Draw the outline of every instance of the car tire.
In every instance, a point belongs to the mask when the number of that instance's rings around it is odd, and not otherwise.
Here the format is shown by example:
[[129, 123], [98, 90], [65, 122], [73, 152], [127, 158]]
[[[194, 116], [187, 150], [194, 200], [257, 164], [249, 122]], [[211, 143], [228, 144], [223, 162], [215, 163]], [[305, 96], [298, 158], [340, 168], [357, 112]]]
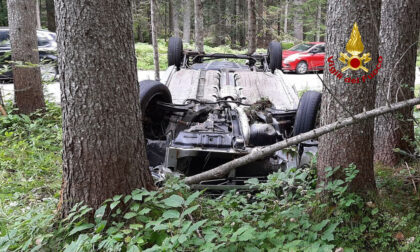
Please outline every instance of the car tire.
[[142, 114], [143, 126], [143, 131], [146, 138], [156, 140], [163, 139], [165, 135], [165, 130], [169, 122], [164, 120], [165, 112], [160, 110], [156, 103], [160, 101], [168, 103], [172, 103], [172, 98], [169, 89], [163, 84], [157, 81], [150, 80], [140, 81], [140, 101]]
[[278, 69], [281, 70], [282, 66], [282, 47], [281, 43], [274, 41], [273, 41], [269, 43], [267, 55], [268, 55], [268, 61], [269, 69], [270, 69], [273, 74], [277, 68]]
[[181, 65], [183, 60], [183, 44], [181, 38], [176, 37], [172, 37], [169, 39], [168, 48], [168, 66], [170, 66], [175, 65], [178, 69]]
[[304, 74], [308, 71], [308, 67], [306, 62], [305, 61], [301, 61], [297, 64], [296, 69], [296, 73], [300, 74]]
[[300, 99], [296, 115], [295, 120], [293, 131], [293, 135], [296, 136], [314, 129], [316, 123], [317, 117], [321, 102], [321, 93], [314, 91], [306, 91]]

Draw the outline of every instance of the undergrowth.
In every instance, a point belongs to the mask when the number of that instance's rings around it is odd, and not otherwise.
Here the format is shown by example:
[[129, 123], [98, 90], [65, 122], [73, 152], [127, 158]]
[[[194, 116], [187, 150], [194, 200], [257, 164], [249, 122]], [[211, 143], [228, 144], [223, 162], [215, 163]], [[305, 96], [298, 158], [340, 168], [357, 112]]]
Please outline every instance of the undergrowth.
[[[332, 181], [322, 187], [316, 188], [316, 173], [313, 167], [297, 170], [293, 168], [269, 175], [267, 183], [260, 183], [254, 178], [247, 182], [258, 191], [248, 192], [229, 191], [218, 197], [212, 197], [205, 192], [192, 191], [178, 179], [172, 178], [160, 190], [151, 192], [139, 189], [126, 196], [117, 196], [107, 201], [94, 214], [94, 221], [89, 222], [86, 217], [92, 210], [80, 202], [66, 219], [59, 220], [56, 211], [61, 180], [61, 140], [60, 109], [49, 103], [46, 113], [41, 117], [36, 115], [32, 118], [13, 114], [0, 119], [0, 251], [203, 251], [336, 251], [409, 251], [420, 250], [420, 217], [416, 214], [420, 211], [419, 196], [410, 179], [420, 174], [420, 163], [412, 163], [394, 170], [380, 165], [376, 167], [378, 193], [365, 198], [347, 191], [347, 186], [357, 173], [356, 167], [352, 166], [345, 168], [346, 179]], [[338, 168], [328, 170], [328, 177], [332, 175]]]

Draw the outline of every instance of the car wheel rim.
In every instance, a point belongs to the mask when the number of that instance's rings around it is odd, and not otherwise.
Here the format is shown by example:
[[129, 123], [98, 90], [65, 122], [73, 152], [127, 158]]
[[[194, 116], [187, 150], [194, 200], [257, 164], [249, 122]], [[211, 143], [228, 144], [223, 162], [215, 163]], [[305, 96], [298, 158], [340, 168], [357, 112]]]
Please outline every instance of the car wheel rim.
[[307, 69], [306, 65], [302, 63], [303, 64], [299, 64], [297, 69], [298, 71], [298, 73], [305, 73]]

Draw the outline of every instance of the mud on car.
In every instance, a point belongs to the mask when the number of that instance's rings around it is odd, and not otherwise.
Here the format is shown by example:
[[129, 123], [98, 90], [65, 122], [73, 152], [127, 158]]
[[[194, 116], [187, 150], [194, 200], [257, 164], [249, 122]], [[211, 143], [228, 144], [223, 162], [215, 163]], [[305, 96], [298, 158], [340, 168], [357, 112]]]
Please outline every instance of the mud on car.
[[[198, 174], [251, 152], [254, 148], [272, 144], [313, 129], [315, 125], [321, 98], [321, 93], [310, 91], [306, 92], [299, 101], [296, 90], [282, 78], [282, 51], [281, 44], [274, 41], [270, 43], [266, 54], [239, 55], [235, 54], [206, 54], [184, 49], [180, 38], [169, 38], [167, 79], [162, 82], [148, 80], [140, 82], [140, 94], [144, 132], [147, 142], [146, 148], [153, 175], [157, 181], [164, 180], [165, 174], [175, 172], [187, 176]], [[304, 161], [304, 149], [316, 148], [317, 141], [309, 141], [298, 146], [300, 155], [293, 159], [285, 152], [280, 151], [269, 157], [236, 169], [223, 178], [209, 181], [203, 181], [197, 186], [215, 189], [240, 186], [249, 178], [257, 178], [264, 180], [268, 174], [283, 169], [289, 165], [300, 166]]]

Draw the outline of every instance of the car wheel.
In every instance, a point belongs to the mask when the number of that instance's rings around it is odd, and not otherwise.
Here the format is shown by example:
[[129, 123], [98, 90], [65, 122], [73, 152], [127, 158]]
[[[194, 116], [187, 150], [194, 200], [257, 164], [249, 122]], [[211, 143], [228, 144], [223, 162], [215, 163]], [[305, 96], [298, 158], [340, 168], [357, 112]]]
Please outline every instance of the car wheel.
[[282, 66], [282, 47], [281, 43], [274, 41], [272, 41], [269, 45], [267, 55], [268, 53], [268, 61], [269, 69], [270, 69], [273, 74], [277, 68], [278, 69], [281, 70]]
[[294, 124], [293, 133], [294, 136], [307, 132], [314, 129], [316, 123], [318, 112], [320, 107], [321, 99], [321, 93], [314, 91], [308, 91], [304, 93], [299, 102]]
[[296, 67], [296, 73], [301, 74], [305, 74], [307, 72], [308, 68], [307, 63], [304, 61], [302, 61], [298, 63]]
[[176, 37], [172, 37], [169, 39], [168, 48], [168, 66], [170, 66], [175, 65], [178, 69], [181, 65], [183, 60], [183, 44], [181, 38]]
[[140, 81], [140, 99], [142, 115], [143, 124], [143, 128], [144, 134], [146, 138], [156, 140], [161, 139], [165, 137], [165, 131], [169, 121], [165, 120], [165, 111], [162, 111], [157, 104], [158, 101], [169, 103], [173, 101], [169, 89], [163, 84], [157, 81], [150, 80]]

